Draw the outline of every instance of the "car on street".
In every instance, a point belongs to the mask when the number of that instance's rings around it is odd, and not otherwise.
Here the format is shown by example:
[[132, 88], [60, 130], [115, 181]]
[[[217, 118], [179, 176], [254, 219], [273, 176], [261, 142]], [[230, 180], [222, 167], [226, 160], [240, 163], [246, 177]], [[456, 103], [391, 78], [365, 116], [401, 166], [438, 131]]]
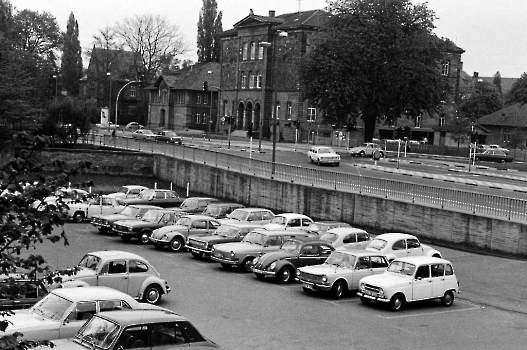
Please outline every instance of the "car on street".
[[130, 122], [125, 126], [125, 130], [130, 131], [134, 131], [139, 129], [143, 129], [144, 127], [144, 126], [136, 122]]
[[296, 213], [283, 213], [274, 216], [269, 224], [262, 225], [268, 230], [306, 230], [314, 221], [309, 217], [305, 215]]
[[499, 150], [495, 150], [489, 149], [491, 150], [487, 150], [480, 153], [475, 153], [474, 158], [476, 162], [482, 161], [502, 163], [509, 163], [513, 161], [513, 156], [505, 153], [504, 151]]
[[441, 258], [441, 253], [437, 250], [429, 246], [420, 243], [417, 237], [409, 234], [401, 233], [387, 233], [376, 236], [366, 247], [366, 250], [380, 253], [385, 255], [389, 262], [397, 258], [400, 258], [408, 256], [425, 256]]
[[373, 143], [367, 142], [369, 143], [364, 143], [360, 146], [351, 148], [348, 152], [352, 156], [369, 157], [373, 157], [376, 151], [380, 158], [383, 158], [385, 154], [384, 151], [379, 144]]
[[10, 333], [19, 332], [23, 334], [22, 340], [49, 340], [73, 337], [86, 321], [93, 315], [99, 312], [109, 310], [144, 309], [153, 307], [150, 305], [138, 302], [128, 295], [112, 288], [94, 286], [96, 287], [72, 288], [62, 288], [53, 290], [29, 309], [19, 310], [8, 318], [10, 323], [6, 331]]
[[238, 208], [233, 211], [229, 214], [223, 219], [219, 219], [220, 223], [224, 224], [228, 223], [239, 222], [248, 222], [262, 225], [270, 223], [275, 215], [271, 210], [262, 208]]
[[506, 148], [499, 146], [501, 145], [495, 144], [491, 144], [487, 146], [489, 147], [488, 148], [492, 150], [497, 150], [502, 151], [506, 153], [510, 152], [510, 150]]
[[119, 212], [124, 208], [116, 198], [109, 197], [104, 195], [105, 196], [98, 196], [90, 199], [86, 202], [75, 203], [73, 202], [68, 204], [69, 209], [67, 214], [68, 218], [73, 220], [75, 222], [79, 223], [85, 220], [90, 220], [95, 215], [102, 215], [115, 214]]
[[297, 274], [297, 278], [305, 292], [317, 291], [328, 292], [336, 299], [340, 299], [348, 292], [359, 289], [359, 281], [364, 277], [377, 274], [383, 274], [388, 266], [388, 262], [385, 256], [381, 254], [360, 250], [335, 250], [327, 259], [323, 264], [299, 268]]
[[29, 308], [48, 294], [48, 290], [42, 280], [38, 279], [31, 279], [23, 278], [19, 275], [12, 276], [14, 275], [0, 275], [0, 311], [8, 310], [23, 309]]
[[208, 215], [214, 218], [219, 219], [225, 218], [236, 209], [245, 208], [244, 204], [236, 203], [212, 203], [207, 206], [203, 212], [204, 215]]
[[149, 189], [145, 186], [137, 185], [124, 185], [119, 188], [117, 192], [111, 193], [107, 195], [107, 196], [115, 198], [133, 198], [138, 196], [142, 190], [147, 189]]
[[263, 254], [279, 250], [283, 243], [287, 240], [293, 238], [307, 239], [308, 238], [313, 239], [308, 234], [303, 231], [283, 230], [274, 230], [272, 231], [257, 229], [248, 233], [241, 242], [224, 243], [214, 245], [211, 255], [211, 260], [218, 262], [225, 268], [229, 268], [233, 266], [241, 268], [245, 271], [250, 272], [252, 268], [252, 264], [255, 258]]
[[150, 241], [153, 243], [154, 247], [160, 249], [166, 246], [173, 252], [179, 252], [184, 250], [186, 246], [187, 237], [191, 235], [209, 235], [222, 225], [214, 218], [204, 215], [182, 215], [174, 225], [168, 225], [154, 231], [150, 237]]
[[297, 268], [312, 265], [318, 265], [324, 262], [330, 255], [334, 248], [328, 242], [319, 240], [313, 240], [305, 241], [294, 239], [289, 239], [283, 243], [279, 250], [275, 252], [270, 252], [255, 258], [252, 263], [252, 271], [258, 279], [263, 279], [266, 277], [271, 277], [282, 283], [289, 283], [295, 280]]
[[358, 295], [362, 303], [368, 304], [372, 301], [376, 301], [384, 303], [388, 303], [393, 311], [398, 311], [402, 309], [405, 303], [424, 300], [439, 299], [442, 305], [449, 307], [454, 303], [455, 295], [460, 292], [459, 286], [459, 282], [454, 272], [451, 262], [440, 258], [421, 256], [410, 256], [393, 260], [387, 269], [383, 274], [365, 277], [359, 282], [360, 288]]
[[150, 237], [155, 230], [161, 227], [176, 223], [182, 214], [173, 210], [161, 208], [159, 209], [150, 209], [144, 213], [141, 218], [119, 221], [115, 221], [113, 225], [113, 231], [120, 236], [123, 241], [129, 241], [133, 238], [137, 239], [142, 244], [148, 244], [150, 241]]
[[329, 230], [334, 228], [343, 227], [349, 227], [351, 226], [347, 223], [335, 221], [316, 221], [312, 223], [304, 230], [309, 233], [315, 235], [321, 236], [322, 235]]
[[309, 150], [307, 155], [311, 163], [315, 163], [319, 165], [324, 164], [333, 164], [339, 166], [341, 160], [341, 156], [337, 153], [330, 147], [326, 146], [312, 146]]
[[181, 205], [185, 198], [180, 197], [175, 191], [164, 189], [144, 189], [137, 197], [129, 198], [125, 198], [119, 199], [119, 202], [124, 205], [139, 204], [146, 204], [158, 206], [165, 208], [173, 207], [177, 207]]
[[165, 130], [158, 132], [155, 136], [155, 140], [159, 142], [161, 142], [176, 143], [180, 145], [183, 143], [183, 139], [181, 135], [180, 137], [176, 132], [169, 130]]
[[93, 215], [91, 221], [91, 225], [95, 227], [102, 233], [107, 233], [113, 231], [113, 226], [115, 222], [120, 221], [136, 219], [140, 219], [148, 210], [153, 209], [163, 209], [157, 206], [137, 204], [138, 205], [129, 205], [124, 207], [121, 211], [116, 214], [102, 215]]
[[130, 137], [135, 140], [152, 141], [156, 139], [155, 138], [156, 134], [151, 130], [147, 129], [138, 129], [132, 133]]
[[339, 228], [334, 228], [329, 230], [325, 233], [320, 236], [319, 238], [328, 242], [335, 248], [356, 249], [365, 249], [371, 241], [371, 238], [368, 232], [362, 229], [351, 227], [341, 227]]
[[168, 350], [190, 348], [204, 349], [221, 348], [217, 344], [203, 336], [187, 319], [168, 310], [130, 310], [126, 311], [110, 311], [98, 313], [88, 320], [71, 339], [60, 339], [54, 342], [56, 350], [74, 350], [97, 349], [113, 350], [136, 349]]
[[187, 239], [186, 245], [194, 257], [199, 258], [210, 258], [214, 245], [224, 243], [239, 242], [251, 231], [262, 227], [260, 225], [248, 222], [234, 222], [227, 224], [223, 224], [219, 227], [210, 235], [189, 235]]
[[147, 260], [136, 254], [124, 251], [110, 250], [106, 251], [97, 251], [86, 254], [75, 268], [67, 270], [59, 270], [45, 279], [49, 284], [48, 289], [93, 286], [104, 286], [113, 288], [129, 295], [138, 300], [151, 304], [157, 304], [163, 295], [170, 292], [170, 288], [167, 283]]

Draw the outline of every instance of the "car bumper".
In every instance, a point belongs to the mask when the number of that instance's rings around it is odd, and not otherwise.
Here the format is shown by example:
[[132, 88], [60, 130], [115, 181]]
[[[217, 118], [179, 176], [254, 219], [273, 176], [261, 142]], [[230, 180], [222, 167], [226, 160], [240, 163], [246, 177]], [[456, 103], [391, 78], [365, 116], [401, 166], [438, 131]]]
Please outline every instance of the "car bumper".
[[132, 231], [133, 232], [127, 231], [115, 231], [119, 236], [124, 237], [137, 237], [138, 235], [137, 233]]
[[204, 249], [193, 247], [189, 247], [187, 244], [187, 247], [191, 252], [201, 254], [204, 256], [210, 257], [212, 252], [211, 251], [211, 250]]
[[240, 261], [238, 260], [234, 260], [230, 258], [223, 257], [212, 255], [211, 258], [211, 260], [222, 263], [222, 264], [235, 265], [239, 265], [240, 263]]
[[276, 276], [276, 271], [261, 270], [261, 269], [252, 268], [252, 272], [254, 272], [256, 274], [264, 276]]
[[390, 299], [387, 299], [383, 297], [380, 297], [372, 295], [359, 291], [358, 293], [357, 291], [357, 296], [371, 300], [381, 302], [386, 303], [390, 302]]
[[319, 159], [318, 162], [325, 164], [339, 163], [340, 161], [340, 159]]
[[150, 238], [150, 242], [156, 245], [168, 245], [170, 242], [168, 240], [164, 240], [151, 237]]
[[304, 288], [312, 290], [327, 291], [331, 290], [331, 285], [324, 284], [320, 284], [308, 281], [302, 280], [298, 280], [302, 286]]

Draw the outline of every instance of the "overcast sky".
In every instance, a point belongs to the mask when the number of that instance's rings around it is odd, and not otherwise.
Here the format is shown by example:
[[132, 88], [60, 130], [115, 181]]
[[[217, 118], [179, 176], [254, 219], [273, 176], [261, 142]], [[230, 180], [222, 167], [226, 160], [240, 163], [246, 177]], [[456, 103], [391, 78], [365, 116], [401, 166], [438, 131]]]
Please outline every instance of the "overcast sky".
[[[467, 52], [463, 53], [464, 71], [471, 75], [476, 71], [482, 76], [492, 76], [499, 71], [502, 77], [519, 78], [527, 69], [527, 40], [525, 40], [525, 15], [527, 11], [527, 0], [428, 0], [428, 7], [434, 11], [437, 16], [435, 33], [440, 37], [447, 37]], [[68, 18], [72, 11], [79, 24], [81, 46], [84, 50], [92, 47], [93, 43], [92, 37], [97, 34], [99, 29], [113, 25], [125, 18], [144, 13], [164, 15], [173, 24], [178, 26], [190, 49], [187, 58], [197, 61], [196, 50], [197, 24], [203, 0], [14, 0], [10, 0], [17, 10], [29, 9], [40, 12], [46, 11], [55, 16], [61, 29], [65, 31]], [[267, 15], [270, 10], [275, 10], [277, 15], [294, 12], [325, 8], [326, 0], [217, 0], [218, 8], [223, 14], [223, 30], [232, 29], [234, 24], [248, 15], [251, 8], [258, 15]]]

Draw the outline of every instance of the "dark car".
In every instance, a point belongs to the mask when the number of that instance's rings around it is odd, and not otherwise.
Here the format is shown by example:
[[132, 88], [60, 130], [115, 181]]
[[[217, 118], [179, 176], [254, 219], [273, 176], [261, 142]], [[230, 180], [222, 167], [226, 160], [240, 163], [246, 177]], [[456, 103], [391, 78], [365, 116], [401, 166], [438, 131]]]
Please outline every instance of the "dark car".
[[49, 293], [47, 289], [41, 280], [37, 280], [21, 279], [17, 277], [2, 276], [0, 283], [0, 311], [8, 310], [23, 309], [30, 307]]
[[211, 235], [190, 235], [187, 239], [186, 245], [194, 257], [201, 258], [210, 258], [213, 247], [216, 244], [235, 242], [239, 242], [251, 231], [255, 229], [261, 229], [261, 225], [248, 222], [242, 222], [238, 223], [223, 224]]
[[139, 197], [131, 198], [127, 198], [119, 199], [119, 202], [124, 205], [141, 204], [146, 204], [158, 206], [165, 208], [174, 207], [180, 206], [185, 199], [181, 197], [175, 192], [171, 190], [161, 189], [146, 189], [140, 192]]
[[267, 253], [259, 257], [254, 259], [252, 269], [258, 279], [262, 279], [268, 276], [274, 277], [282, 283], [288, 283], [294, 280], [296, 276], [296, 269], [299, 267], [322, 264], [328, 257], [334, 249], [328, 242], [317, 240], [313, 240], [307, 241], [295, 239], [291, 239], [284, 242], [278, 251]]
[[181, 145], [184, 139], [175, 132], [170, 130], [159, 131], [155, 136], [155, 140], [161, 142], [177, 143]]
[[110, 232], [113, 230], [113, 226], [116, 221], [120, 221], [141, 218], [148, 210], [153, 209], [162, 209], [161, 207], [150, 205], [146, 205], [139, 204], [126, 206], [117, 214], [103, 215], [94, 215], [91, 220], [91, 224], [98, 229], [102, 233]]
[[500, 150], [496, 150], [490, 149], [480, 153], [476, 153], [474, 157], [475, 161], [485, 161], [503, 163], [511, 162], [513, 161], [513, 157]]
[[137, 238], [143, 245], [149, 243], [151, 234], [154, 230], [164, 226], [174, 224], [179, 218], [180, 214], [176, 213], [172, 210], [168, 209], [151, 209], [145, 213], [141, 219], [131, 220], [115, 221], [113, 230], [121, 236], [122, 240], [127, 241], [133, 238]]
[[245, 206], [241, 204], [237, 203], [212, 203], [207, 206], [203, 212], [204, 215], [208, 215], [217, 219], [219, 219], [226, 218], [228, 214], [229, 214], [236, 209], [243, 208], [245, 208]]
[[206, 209], [209, 204], [219, 202], [219, 199], [208, 197], [191, 197], [184, 200], [180, 206], [179, 209], [184, 212], [189, 214], [193, 214], [197, 213], [201, 214]]

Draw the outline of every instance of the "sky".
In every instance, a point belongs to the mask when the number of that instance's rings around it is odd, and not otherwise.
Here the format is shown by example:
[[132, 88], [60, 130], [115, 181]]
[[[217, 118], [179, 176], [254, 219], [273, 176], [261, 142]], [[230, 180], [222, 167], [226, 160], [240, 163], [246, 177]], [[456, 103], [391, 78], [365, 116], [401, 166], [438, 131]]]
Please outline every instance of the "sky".
[[[477, 71], [481, 77], [492, 77], [498, 72], [504, 78], [519, 78], [527, 69], [527, 40], [525, 40], [525, 13], [527, 13], [527, 1], [519, 0], [429, 0], [426, 5], [437, 15], [435, 34], [440, 37], [448, 38], [465, 51], [462, 57], [464, 64], [463, 70], [470, 75]], [[196, 50], [197, 24], [203, 3], [201, 0], [22, 0], [9, 0], [16, 10], [30, 9], [34, 11], [51, 13], [56, 19], [62, 31], [65, 31], [69, 14], [73, 13], [79, 25], [79, 37], [83, 51], [93, 47], [93, 36], [98, 34], [99, 29], [112, 26], [126, 18], [130, 18], [137, 14], [164, 15], [170, 23], [178, 27], [189, 48], [188, 53], [182, 59], [197, 60]], [[323, 9], [326, 5], [326, 0], [216, 0], [223, 17], [223, 29], [227, 30], [249, 14], [251, 8], [256, 15], [268, 15], [269, 10], [275, 10], [277, 15], [287, 13], [317, 9]], [[413, 4], [424, 2], [417, 0]], [[88, 62], [85, 56], [85, 67]]]

